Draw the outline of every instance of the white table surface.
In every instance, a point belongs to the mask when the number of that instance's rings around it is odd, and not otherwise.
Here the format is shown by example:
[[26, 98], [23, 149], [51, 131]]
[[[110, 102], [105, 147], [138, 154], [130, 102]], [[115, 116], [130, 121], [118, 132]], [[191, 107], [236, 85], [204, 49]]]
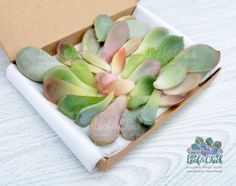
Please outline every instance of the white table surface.
[[[197, 43], [206, 43], [222, 51], [221, 65], [222, 70], [219, 76], [209, 87], [205, 89], [169, 120], [151, 136], [105, 173], [97, 171], [89, 173], [75, 157], [31, 106], [6, 79], [5, 71], [8, 63], [1, 50], [0, 57], [0, 161], [0, 185], [99, 185], [170, 185], [236, 185], [236, 78], [236, 1], [206, 0], [191, 1], [187, 0], [172, 1], [168, 0], [148, 0], [139, 2], [151, 11], [165, 20]], [[186, 165], [186, 150], [193, 142], [196, 136], [209, 137], [222, 141], [224, 153], [223, 172], [187, 172]]]

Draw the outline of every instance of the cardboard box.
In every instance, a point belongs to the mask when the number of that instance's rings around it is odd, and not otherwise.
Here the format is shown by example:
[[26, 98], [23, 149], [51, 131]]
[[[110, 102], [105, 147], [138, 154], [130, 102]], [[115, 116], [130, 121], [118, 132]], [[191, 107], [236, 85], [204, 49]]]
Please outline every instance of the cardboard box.
[[[29, 45], [33, 45], [41, 48], [51, 54], [55, 54], [57, 43], [62, 40], [74, 44], [80, 43], [81, 40], [84, 33], [87, 29], [92, 27], [94, 18], [99, 14], [107, 14], [111, 16], [115, 19], [125, 15], [131, 15], [136, 7], [136, 0], [100, 1], [91, 0], [89, 1], [73, 0], [69, 2], [65, 0], [61, 0], [55, 4], [53, 1], [49, 1], [33, 0], [29, 1], [25, 0], [25, 3], [16, 2], [12, 0], [1, 3], [1, 6], [6, 6], [9, 8], [0, 7], [2, 11], [1, 11], [0, 16], [4, 17], [4, 21], [0, 23], [0, 27], [5, 29], [0, 29], [0, 38], [3, 47], [9, 58], [14, 64], [16, 53], [22, 48]], [[105, 171], [124, 156], [132, 149], [146, 138], [165, 121], [179, 109], [196, 94], [210, 83], [216, 77], [220, 70], [220, 67], [206, 80], [192, 91], [188, 93], [187, 98], [180, 104], [167, 110], [161, 115], [153, 126], [143, 135], [136, 140], [132, 142], [125, 148], [110, 158], [104, 157], [98, 161], [97, 166], [100, 170]]]

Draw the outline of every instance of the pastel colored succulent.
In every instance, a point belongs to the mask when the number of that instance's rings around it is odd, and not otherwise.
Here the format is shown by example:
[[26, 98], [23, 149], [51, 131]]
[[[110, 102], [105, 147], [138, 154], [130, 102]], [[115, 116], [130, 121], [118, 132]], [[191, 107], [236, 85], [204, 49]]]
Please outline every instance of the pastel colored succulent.
[[105, 86], [102, 92], [104, 94], [109, 94], [109, 93], [114, 91], [115, 96], [125, 95], [132, 91], [135, 86], [135, 85], [134, 81], [126, 79], [120, 79], [112, 81], [110, 83]]
[[95, 85], [94, 81], [94, 77], [91, 71], [90, 71], [88, 66], [87, 63], [81, 60], [76, 60], [78, 61], [73, 61], [71, 65], [70, 70], [83, 82], [92, 87], [96, 86]]
[[113, 56], [125, 43], [128, 39], [129, 35], [129, 31], [128, 24], [124, 21], [120, 21], [113, 24], [109, 31], [106, 39], [101, 53], [101, 57], [106, 61], [109, 63], [111, 62]]
[[74, 120], [76, 117], [76, 116], [80, 111], [82, 109], [85, 107], [95, 104], [96, 104], [103, 100], [105, 98], [102, 96], [84, 96], [70, 95], [66, 95], [59, 101], [58, 106], [58, 110], [62, 112], [64, 114], [70, 118]]
[[121, 74], [122, 77], [124, 78], [128, 78], [131, 74], [140, 64], [144, 62], [144, 56], [140, 54], [134, 54], [132, 55], [128, 58], [128, 59], [126, 64]]
[[139, 21], [135, 19], [129, 19], [131, 20], [127, 20], [127, 22], [129, 29], [129, 38], [131, 39], [136, 37], [140, 37], [142, 38], [147, 34], [148, 30], [147, 24], [146, 26], [144, 23]]
[[138, 107], [142, 106], [147, 103], [148, 99], [149, 101], [150, 96], [146, 96], [148, 95], [144, 96], [133, 96], [129, 98], [128, 103], [128, 108], [131, 110], [137, 109]]
[[127, 105], [127, 97], [125, 96], [120, 96], [115, 99], [105, 110], [101, 112], [93, 118], [89, 127], [89, 133], [92, 140], [95, 144], [100, 145], [105, 145], [113, 143], [118, 137], [120, 132], [120, 127], [119, 123], [123, 112], [126, 109]]
[[84, 59], [93, 65], [94, 65], [100, 68], [105, 70], [106, 71], [111, 71], [111, 68], [109, 64], [100, 57], [97, 55], [87, 51], [82, 51], [81, 54]]
[[86, 31], [82, 39], [80, 50], [81, 51], [88, 51], [92, 53], [97, 54], [99, 50], [100, 46], [100, 45], [97, 41], [97, 39], [94, 32], [94, 29], [90, 29]]
[[161, 94], [159, 102], [159, 106], [164, 107], [170, 107], [178, 104], [182, 102], [183, 100], [184, 102], [185, 96], [177, 95], [169, 95]]
[[43, 81], [43, 76], [46, 71], [51, 68], [55, 66], [62, 66], [62, 65], [58, 60], [54, 58], [44, 51], [38, 48], [29, 46], [31, 47], [26, 47], [22, 49], [17, 53], [16, 58], [16, 63], [19, 70], [23, 75], [30, 79], [34, 81], [41, 82]]
[[107, 72], [106, 71], [98, 67], [93, 65], [86, 62], [85, 62], [87, 65], [90, 71], [95, 74], [103, 72]]
[[135, 82], [139, 80], [142, 76], [150, 75], [151, 76], [157, 76], [160, 70], [160, 62], [156, 60], [148, 60], [146, 61], [141, 64], [133, 71], [129, 77], [129, 79], [135, 81]]
[[130, 56], [135, 50], [136, 52], [136, 50], [140, 45], [142, 41], [142, 38], [140, 37], [135, 37], [131, 39], [126, 42], [122, 47], [123, 49], [124, 47], [126, 51], [126, 55], [127, 57]]
[[107, 72], [100, 72], [102, 73], [97, 73], [95, 77], [95, 82], [96, 88], [97, 88], [99, 92], [103, 92], [104, 88], [111, 82], [117, 79], [117, 78], [118, 77], [113, 74], [111, 74]]
[[201, 75], [198, 73], [188, 73], [185, 78], [183, 82], [180, 84], [172, 88], [163, 90], [163, 94], [164, 93], [168, 95], [182, 95], [188, 92], [193, 89], [197, 86], [198, 86], [201, 81]]
[[174, 65], [168, 68], [159, 75], [157, 79], [153, 84], [156, 89], [169, 89], [174, 87], [178, 85], [183, 82], [187, 74], [187, 69], [186, 65], [182, 65], [178, 64], [179, 65]]
[[139, 112], [138, 116], [138, 120], [143, 124], [149, 126], [154, 124], [155, 123], [157, 111], [159, 106], [160, 98], [160, 91], [154, 89], [147, 103], [143, 106]]
[[80, 59], [80, 55], [79, 54], [74, 46], [75, 45], [68, 44], [64, 44], [59, 42], [58, 47], [59, 48], [58, 51], [58, 59], [63, 63], [68, 63], [72, 60]]
[[94, 26], [97, 39], [98, 42], [104, 42], [106, 39], [108, 32], [110, 29], [113, 23], [112, 19], [109, 16], [105, 15], [100, 15], [95, 18]]
[[120, 122], [121, 134], [125, 139], [130, 140], [135, 140], [140, 137], [140, 136], [146, 132], [147, 128], [140, 123], [138, 119], [138, 115], [140, 110], [138, 109], [130, 111], [127, 108], [123, 113]]
[[219, 62], [220, 58], [220, 52], [211, 47], [207, 45], [199, 44], [195, 45], [193, 45], [187, 48], [181, 52], [165, 67], [161, 70], [163, 71], [170, 67], [171, 66], [177, 64], [183, 64], [187, 66], [188, 72], [204, 72], [209, 71], [215, 67]]
[[45, 72], [44, 77], [44, 82], [50, 77], [54, 77], [68, 82], [79, 87], [88, 91], [89, 93], [90, 91], [90, 95], [96, 95], [97, 91], [95, 88], [90, 86], [86, 84], [77, 77], [68, 67], [64, 66], [56, 66], [49, 69], [49, 70]]
[[163, 40], [158, 48], [149, 48], [144, 52], [145, 59], [156, 59], [160, 61], [161, 63], [161, 67], [163, 67], [167, 65], [170, 61], [184, 49], [184, 46], [183, 37], [181, 37], [173, 35], [170, 35], [163, 39]]
[[139, 53], [142, 54], [149, 48], [158, 48], [161, 43], [166, 36], [167, 38], [168, 32], [168, 30], [166, 28], [162, 27], [156, 27], [158, 28], [154, 28], [150, 30], [144, 38], [141, 44], [137, 50], [136, 49], [135, 53]]
[[118, 50], [115, 54], [112, 59], [111, 68], [111, 70], [112, 74], [119, 75], [123, 69], [125, 65], [126, 59], [126, 49], [124, 48], [122, 48]]
[[155, 77], [148, 75], [144, 76], [142, 76], [137, 82], [135, 88], [130, 92], [129, 96], [142, 96], [151, 95], [151, 94], [153, 90], [154, 89], [153, 84], [156, 79]]
[[63, 98], [66, 95], [70, 94], [71, 95], [87, 96], [91, 96], [95, 95], [93, 94], [89, 91], [78, 86], [76, 86], [66, 81], [54, 77], [50, 77], [44, 82], [43, 89], [43, 93], [46, 98], [51, 102], [57, 104], [59, 100]]

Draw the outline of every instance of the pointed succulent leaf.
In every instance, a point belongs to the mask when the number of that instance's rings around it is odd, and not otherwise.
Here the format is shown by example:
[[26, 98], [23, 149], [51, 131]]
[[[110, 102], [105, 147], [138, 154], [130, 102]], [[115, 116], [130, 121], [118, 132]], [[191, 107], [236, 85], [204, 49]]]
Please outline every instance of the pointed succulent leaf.
[[30, 79], [34, 81], [42, 82], [43, 80], [43, 75], [46, 71], [52, 67], [57, 66], [62, 66], [62, 64], [57, 60], [44, 51], [38, 48], [34, 47], [25, 47], [18, 52], [16, 56], [16, 63], [19, 70], [23, 75]]
[[178, 54], [168, 65], [163, 68], [163, 71], [170, 66], [174, 65], [175, 64], [183, 64], [187, 66], [188, 70], [188, 72], [202, 72], [209, 71], [215, 67], [219, 62], [220, 58], [220, 52], [211, 47], [207, 45], [197, 44], [198, 45], [193, 45], [187, 48]]
[[195, 143], [200, 144], [204, 142], [203, 138], [201, 137], [196, 137], [195, 142]]
[[160, 70], [160, 62], [156, 60], [148, 60], [144, 62], [137, 67], [132, 73], [129, 77], [129, 79], [130, 79], [136, 82], [137, 81], [142, 77], [148, 75], [156, 77]]
[[213, 141], [211, 137], [208, 138], [204, 141], [211, 147], [213, 145]]
[[113, 21], [112, 20], [109, 16], [105, 15], [100, 15], [96, 17], [95, 20], [94, 26], [97, 39], [98, 42], [104, 42], [107, 36], [107, 34], [112, 25]]
[[134, 52], [137, 53], [143, 54], [148, 48], [158, 48], [160, 44], [163, 40], [168, 34], [168, 30], [166, 28], [162, 27], [159, 27], [155, 28], [149, 31], [145, 37], [144, 38], [138, 49]]
[[80, 111], [82, 109], [85, 107], [95, 104], [103, 100], [105, 98], [102, 96], [82, 96], [70, 95], [66, 95], [59, 101], [58, 106], [58, 110], [70, 118], [74, 120], [76, 117], [76, 116]]
[[80, 59], [80, 55], [79, 54], [73, 45], [69, 44], [63, 44], [61, 50], [60, 54], [62, 55], [58, 56], [59, 60], [63, 63], [67, 61], [73, 60], [76, 59]]
[[81, 54], [84, 59], [93, 65], [97, 66], [98, 67], [107, 71], [110, 71], [111, 69], [111, 68], [107, 62], [102, 59], [102, 58], [97, 55], [87, 51], [82, 51]]
[[154, 124], [156, 119], [156, 116], [160, 99], [160, 91], [156, 90], [154, 90], [149, 99], [147, 103], [143, 106], [138, 115], [138, 120], [143, 124], [149, 126]]
[[136, 68], [138, 66], [142, 63], [143, 63], [144, 57], [140, 54], [133, 54], [133, 55], [129, 57], [127, 62], [122, 72], [121, 76], [124, 78], [128, 78], [131, 74]]
[[182, 102], [185, 98], [185, 96], [177, 95], [169, 95], [161, 94], [159, 104], [159, 106], [164, 107], [170, 107], [178, 104]]
[[130, 19], [132, 20], [127, 20], [127, 22], [129, 29], [129, 38], [132, 39], [130, 38], [140, 37], [142, 38], [147, 34], [148, 30], [148, 29], [147, 25], [146, 25], [138, 20], [134, 19]]
[[119, 49], [123, 46], [128, 39], [129, 35], [129, 29], [127, 23], [124, 21], [120, 21], [115, 23], [114, 23], [110, 30], [109, 31], [105, 42], [101, 53], [101, 57], [106, 61], [109, 63], [111, 62], [113, 56], [117, 51]]
[[81, 51], [88, 51], [92, 53], [97, 54], [99, 50], [100, 46], [98, 42], [97, 43], [97, 39], [94, 32], [94, 29], [90, 29], [86, 31], [82, 39], [80, 50]]
[[138, 109], [131, 111], [130, 111], [126, 109], [123, 113], [120, 122], [121, 134], [125, 139], [130, 140], [135, 140], [140, 137], [140, 136], [146, 132], [147, 128], [142, 125], [139, 121], [138, 119], [139, 109]]
[[150, 97], [151, 96], [133, 96], [129, 98], [128, 103], [128, 108], [131, 110], [133, 110], [145, 104], [146, 104]]
[[123, 16], [115, 20], [115, 22], [122, 21], [132, 20], [136, 18], [132, 15], [125, 15], [127, 16]]
[[96, 87], [99, 92], [103, 92], [103, 90], [106, 86], [107, 85], [111, 82], [117, 79], [117, 78], [118, 77], [113, 74], [111, 74], [107, 72], [100, 72], [102, 73], [97, 73], [95, 77], [95, 81]]
[[151, 95], [151, 94], [153, 90], [154, 89], [153, 84], [156, 78], [152, 76], [148, 75], [146, 76], [142, 76], [137, 82], [135, 87], [131, 92], [129, 95], [132, 96], [142, 96]]
[[185, 65], [175, 65], [168, 68], [159, 75], [157, 79], [154, 83], [154, 87], [157, 89], [168, 89], [176, 86], [183, 82], [185, 78], [187, 73], [187, 69]]
[[85, 107], [82, 109], [80, 111], [77, 115], [75, 121], [75, 123], [82, 127], [87, 127], [95, 116], [107, 108], [107, 107], [111, 102], [113, 98], [114, 94], [112, 91], [110, 94], [105, 97], [101, 102]]
[[105, 110], [94, 117], [89, 127], [89, 133], [92, 140], [95, 144], [100, 145], [105, 145], [113, 143], [118, 137], [120, 132], [120, 127], [119, 122], [121, 118], [122, 112], [126, 109], [127, 105], [127, 97], [125, 96], [120, 96], [115, 99]]
[[79, 87], [88, 91], [93, 95], [96, 95], [97, 91], [95, 88], [88, 85], [83, 82], [74, 74], [73, 73], [68, 67], [64, 66], [56, 66], [49, 69], [49, 70], [45, 72], [44, 77], [44, 82], [50, 77], [54, 77], [68, 82]]
[[125, 48], [122, 48], [118, 50], [113, 57], [111, 65], [111, 70], [112, 74], [119, 75], [120, 73], [123, 69], [125, 65], [126, 59], [126, 52]]
[[183, 82], [180, 84], [174, 87], [169, 89], [165, 89], [163, 92], [164, 94], [171, 95], [182, 95], [188, 92], [198, 86], [201, 81], [201, 75], [198, 73], [188, 73], [185, 78]]
[[106, 85], [104, 89], [103, 90], [103, 94], [108, 94], [113, 91], [114, 91], [115, 96], [118, 96], [128, 94], [135, 86], [135, 85], [134, 81], [126, 79], [117, 79], [119, 80], [115, 80]]
[[135, 37], [131, 39], [126, 42], [122, 47], [123, 48], [125, 48], [126, 52], [126, 56], [129, 56], [138, 48], [142, 41], [142, 38], [138, 37]]
[[94, 77], [91, 71], [90, 71], [88, 66], [87, 63], [81, 60], [74, 60], [76, 61], [72, 61], [72, 63], [70, 69], [80, 80], [88, 85], [93, 87], [95, 86], [94, 81]]
[[44, 82], [43, 89], [43, 93], [45, 96], [49, 101], [54, 103], [57, 104], [59, 100], [63, 98], [64, 96], [69, 94], [73, 95], [86, 96], [91, 96], [95, 95], [93, 94], [89, 91], [80, 87], [74, 85], [63, 80], [54, 77], [50, 77]]

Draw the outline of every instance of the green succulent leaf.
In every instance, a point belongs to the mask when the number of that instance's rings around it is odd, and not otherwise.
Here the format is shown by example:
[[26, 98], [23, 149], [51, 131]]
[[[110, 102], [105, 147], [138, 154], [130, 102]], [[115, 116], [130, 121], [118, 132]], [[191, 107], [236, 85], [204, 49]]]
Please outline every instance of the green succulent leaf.
[[204, 141], [210, 146], [214, 145], [213, 144], [213, 142], [212, 138], [208, 137], [210, 138], [208, 138]]
[[131, 110], [133, 110], [145, 104], [146, 104], [150, 97], [151, 96], [133, 96], [129, 98], [128, 103], [128, 108]]
[[191, 145], [192, 150], [196, 150], [195, 151], [201, 148], [199, 147], [198, 143], [195, 143]]
[[129, 36], [130, 40], [132, 38], [139, 37], [143, 38], [146, 34], [148, 32], [148, 28], [147, 25], [146, 25], [143, 23], [135, 19], [130, 19], [132, 20], [127, 20], [127, 22], [129, 29]]
[[113, 98], [114, 94], [114, 92], [112, 92], [107, 96], [100, 102], [96, 104], [88, 106], [80, 110], [80, 111], [77, 115], [75, 121], [75, 123], [82, 127], [87, 127], [95, 116], [104, 110], [111, 102]]
[[76, 50], [74, 46], [69, 44], [64, 44], [62, 49], [61, 54], [59, 57], [59, 60], [64, 63], [64, 62], [76, 59], [80, 59], [80, 55], [79, 54]]
[[151, 95], [148, 101], [142, 108], [139, 113], [138, 118], [139, 121], [143, 124], [149, 126], [154, 124], [156, 119], [156, 114], [159, 106], [160, 94], [161, 94], [160, 91], [156, 90], [154, 90]]
[[86, 31], [83, 37], [81, 45], [80, 51], [88, 51], [92, 53], [97, 54], [99, 50], [100, 46], [98, 42], [97, 43], [97, 39], [94, 32], [94, 29], [90, 29]]
[[76, 117], [76, 116], [80, 111], [82, 109], [85, 107], [101, 102], [104, 98], [104, 97], [99, 96], [95, 97], [91, 96], [82, 96], [70, 95], [66, 95], [60, 100], [58, 106], [58, 110], [62, 112], [64, 114], [70, 118], [74, 120]]
[[97, 39], [98, 42], [104, 42], [106, 40], [107, 34], [113, 23], [112, 19], [109, 16], [105, 15], [100, 15], [95, 18], [94, 29], [95, 27], [95, 32]]
[[213, 147], [217, 147], [219, 150], [221, 148], [222, 144], [220, 141], [215, 141], [213, 145]]

